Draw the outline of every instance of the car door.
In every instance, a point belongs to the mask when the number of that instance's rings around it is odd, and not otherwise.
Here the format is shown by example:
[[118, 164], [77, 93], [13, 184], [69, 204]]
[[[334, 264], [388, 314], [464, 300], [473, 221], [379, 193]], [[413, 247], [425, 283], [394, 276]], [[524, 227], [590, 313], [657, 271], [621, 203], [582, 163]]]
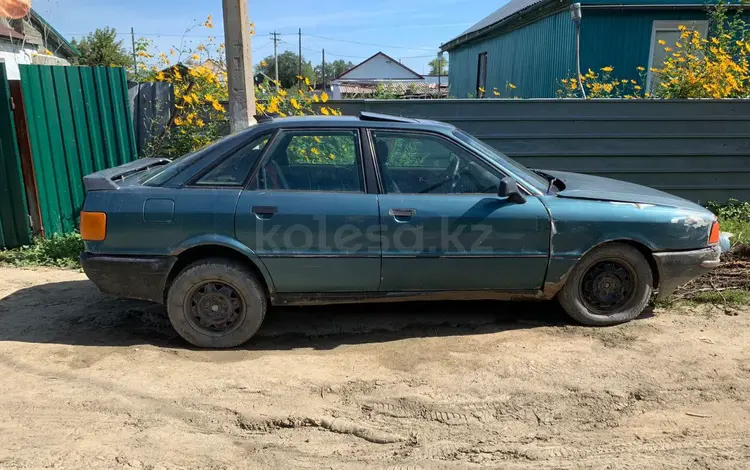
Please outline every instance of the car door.
[[372, 130], [370, 134], [377, 158], [379, 174], [385, 194], [380, 195], [381, 220], [384, 228], [382, 242], [383, 257], [381, 291], [477, 290], [533, 290], [542, 288], [549, 254], [550, 223], [546, 209], [536, 197], [527, 196], [524, 203], [515, 203], [497, 195], [499, 181], [505, 176], [464, 147], [442, 135], [410, 131]]
[[248, 186], [240, 195], [235, 214], [236, 237], [257, 254], [268, 270], [278, 293], [309, 293], [378, 291], [380, 281], [380, 243], [377, 233], [379, 218], [377, 194], [367, 192], [363, 167], [361, 137], [359, 129], [281, 130], [269, 145]]

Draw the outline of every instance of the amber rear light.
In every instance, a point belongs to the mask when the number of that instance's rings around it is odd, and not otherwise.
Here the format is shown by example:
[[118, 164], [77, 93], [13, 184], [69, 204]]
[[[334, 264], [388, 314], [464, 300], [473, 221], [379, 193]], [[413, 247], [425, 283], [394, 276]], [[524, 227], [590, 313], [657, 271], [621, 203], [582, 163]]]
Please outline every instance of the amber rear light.
[[106, 214], [102, 212], [81, 212], [80, 227], [81, 237], [86, 241], [103, 241], [106, 237]]
[[715, 245], [719, 243], [720, 239], [720, 226], [718, 221], [714, 221], [710, 232], [709, 239], [708, 241], [709, 245]]

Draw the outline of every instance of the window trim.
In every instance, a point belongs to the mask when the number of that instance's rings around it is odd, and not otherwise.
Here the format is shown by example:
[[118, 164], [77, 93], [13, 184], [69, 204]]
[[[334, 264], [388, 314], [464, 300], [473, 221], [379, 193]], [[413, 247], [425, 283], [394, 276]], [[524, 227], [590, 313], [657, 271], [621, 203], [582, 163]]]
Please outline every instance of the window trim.
[[655, 67], [653, 63], [655, 48], [657, 44], [656, 34], [661, 31], [679, 32], [679, 25], [691, 26], [695, 26], [705, 39], [708, 37], [708, 32], [709, 20], [653, 20], [650, 41], [650, 45], [648, 61], [646, 69], [647, 73], [646, 78], [646, 91], [651, 92], [652, 88], [652, 79], [653, 73], [650, 68]]
[[241, 184], [222, 184], [204, 185], [198, 184], [198, 181], [204, 177], [224, 162], [244, 149], [260, 137], [268, 135], [269, 139], [258, 158], [258, 162], [263, 158], [278, 134], [278, 130], [265, 131], [254, 135], [235, 148], [219, 158], [199, 171], [184, 184], [183, 187], [194, 189], [227, 189], [236, 190], [245, 188], [248, 182], [248, 178], [253, 174], [254, 168], [257, 164], [257, 161], [251, 166], [249, 174]]
[[[375, 162], [375, 169], [378, 181], [382, 181], [378, 156], [375, 150], [375, 138], [374, 133], [379, 132], [399, 134], [410, 134], [431, 136], [436, 137], [456, 146], [468, 154], [474, 159], [476, 163], [491, 172], [497, 172], [497, 176], [501, 179], [505, 177], [512, 177], [517, 183], [519, 188], [529, 196], [533, 195], [525, 186], [514, 177], [502, 169], [492, 164], [478, 154], [472, 149], [467, 147], [461, 142], [453, 139], [439, 132], [412, 129], [396, 128], [368, 128], [369, 137], [373, 147], [373, 155]], [[409, 196], [477, 196], [479, 195], [487, 197], [493, 193], [388, 193], [384, 185], [381, 183], [380, 194], [386, 195], [387, 194]]]
[[[263, 154], [251, 171], [250, 176], [242, 190], [251, 192], [260, 191], [272, 193], [275, 192], [282, 192], [311, 193], [316, 194], [323, 193], [368, 194], [367, 186], [366, 171], [364, 165], [364, 152], [362, 138], [359, 127], [300, 127], [296, 128], [282, 128], [275, 134], [273, 139], [265, 148]], [[271, 189], [251, 188], [252, 183], [256, 178], [260, 170], [268, 160], [269, 156], [276, 147], [285, 134], [296, 133], [309, 133], [311, 132], [351, 132], [357, 140], [357, 145], [355, 149], [358, 155], [354, 157], [359, 160], [360, 176], [360, 191], [354, 191], [306, 190], [292, 189]]]

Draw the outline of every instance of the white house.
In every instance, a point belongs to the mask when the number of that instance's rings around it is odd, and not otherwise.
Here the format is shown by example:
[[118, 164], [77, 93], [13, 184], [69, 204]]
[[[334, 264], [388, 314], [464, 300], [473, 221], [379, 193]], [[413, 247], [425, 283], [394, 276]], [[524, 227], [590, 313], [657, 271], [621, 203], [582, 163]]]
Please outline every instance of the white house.
[[77, 49], [63, 37], [48, 23], [32, 9], [26, 17], [19, 19], [0, 18], [0, 62], [5, 64], [6, 72], [10, 80], [20, 80], [19, 65], [24, 64], [70, 65], [71, 60], [79, 55]]
[[439, 88], [437, 82], [427, 81], [425, 77], [421, 75], [392, 58], [382, 52], [378, 53], [369, 58], [333, 79], [331, 83], [331, 92], [334, 99], [372, 96], [384, 90], [394, 95], [420, 97], [439, 96], [442, 91], [447, 92], [447, 77], [443, 77], [444, 81]]

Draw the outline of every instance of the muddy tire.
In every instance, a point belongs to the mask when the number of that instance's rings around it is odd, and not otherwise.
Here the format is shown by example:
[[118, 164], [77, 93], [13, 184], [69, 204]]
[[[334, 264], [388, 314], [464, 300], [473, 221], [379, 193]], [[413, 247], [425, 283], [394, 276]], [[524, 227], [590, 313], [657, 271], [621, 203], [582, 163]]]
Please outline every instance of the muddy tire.
[[651, 297], [653, 286], [653, 274], [647, 260], [640, 251], [629, 245], [614, 243], [597, 248], [585, 255], [572, 271], [558, 297], [559, 302], [567, 313], [575, 320], [586, 325], [602, 326], [618, 324], [632, 320], [639, 316], [646, 307]]
[[253, 272], [241, 264], [228, 259], [206, 259], [194, 263], [185, 268], [175, 279], [170, 288], [167, 297], [167, 309], [170, 322], [181, 337], [194, 346], [209, 348], [229, 348], [238, 346], [248, 341], [259, 329], [264, 319], [267, 306], [267, 300], [264, 288]]

